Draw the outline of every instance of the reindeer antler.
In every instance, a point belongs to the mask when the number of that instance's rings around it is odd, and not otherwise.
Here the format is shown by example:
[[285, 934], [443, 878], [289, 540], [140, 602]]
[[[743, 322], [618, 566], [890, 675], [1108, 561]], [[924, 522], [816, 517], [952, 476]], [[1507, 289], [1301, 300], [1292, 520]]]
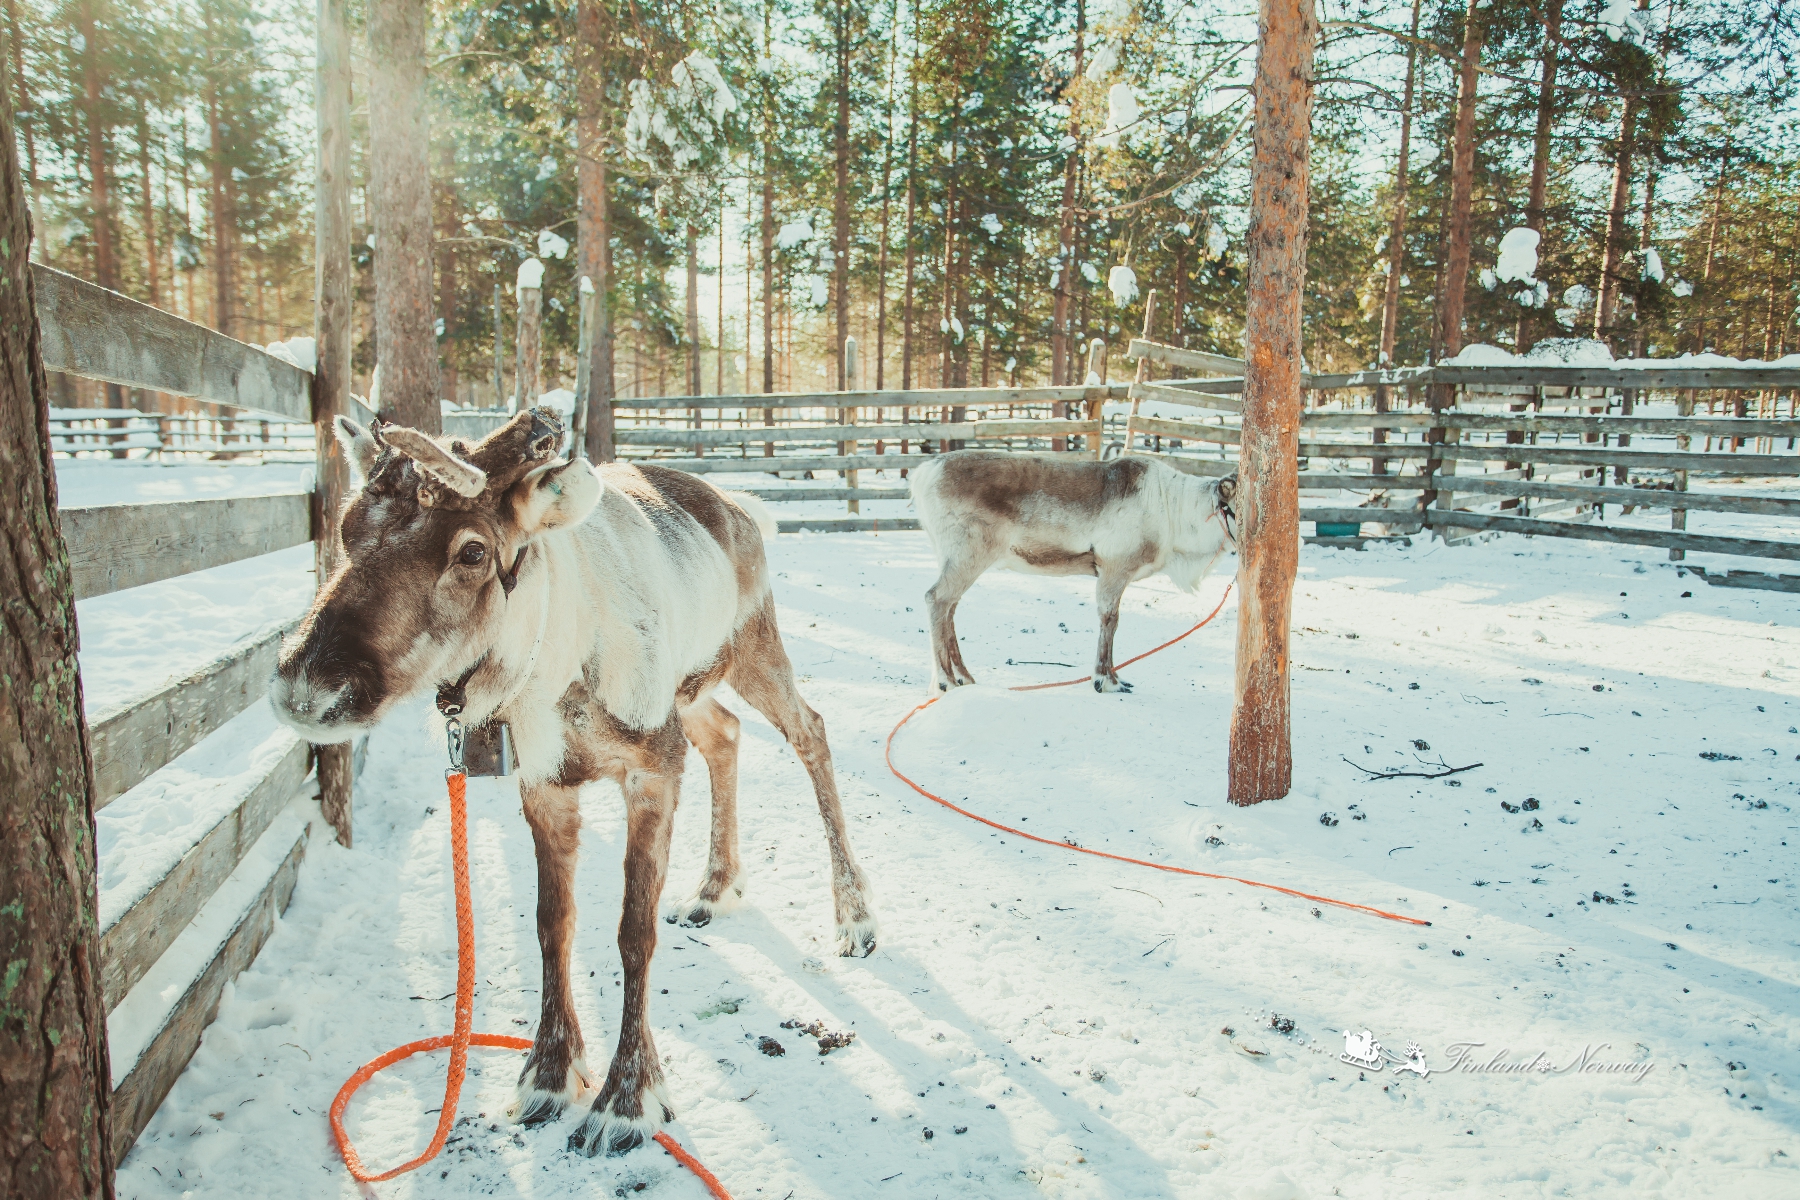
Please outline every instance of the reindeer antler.
[[454, 454], [438, 442], [420, 431], [403, 426], [387, 425], [381, 428], [381, 437], [389, 445], [413, 461], [421, 472], [434, 482], [462, 497], [471, 499], [481, 494], [487, 482], [486, 472]]

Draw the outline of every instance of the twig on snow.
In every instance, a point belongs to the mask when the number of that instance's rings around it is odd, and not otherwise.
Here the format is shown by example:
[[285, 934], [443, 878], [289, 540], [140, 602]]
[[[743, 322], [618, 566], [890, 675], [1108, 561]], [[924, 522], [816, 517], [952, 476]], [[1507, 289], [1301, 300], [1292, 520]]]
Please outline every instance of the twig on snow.
[[1485, 765], [1480, 762], [1460, 767], [1451, 768], [1440, 758], [1438, 765], [1446, 768], [1440, 772], [1378, 771], [1367, 768], [1353, 762], [1346, 757], [1341, 756], [1343, 761], [1363, 772], [1372, 779], [1386, 779], [1406, 777], [1414, 777], [1430, 779], [1442, 778], [1475, 769]]
[[1134, 888], [1124, 887], [1117, 885], [1112, 885], [1114, 890], [1122, 890], [1134, 892], [1157, 901], [1162, 906], [1163, 902], [1157, 897], [1147, 892]]

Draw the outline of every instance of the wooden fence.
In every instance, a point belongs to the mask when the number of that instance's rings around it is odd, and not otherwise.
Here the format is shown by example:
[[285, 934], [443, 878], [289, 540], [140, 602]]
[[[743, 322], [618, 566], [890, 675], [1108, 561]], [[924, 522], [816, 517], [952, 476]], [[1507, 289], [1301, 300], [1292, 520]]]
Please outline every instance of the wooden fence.
[[258, 417], [221, 417], [148, 413], [132, 409], [50, 409], [50, 438], [52, 451], [57, 457], [84, 458], [146, 459], [161, 461], [245, 459], [311, 461], [317, 452], [312, 424]]
[[[35, 263], [33, 268], [45, 365], [51, 370], [208, 401], [276, 418], [259, 422], [251, 452], [262, 454], [278, 429], [297, 444], [296, 426], [304, 425], [311, 454], [312, 376], [260, 350]], [[260, 497], [63, 508], [59, 515], [70, 558], [78, 601], [307, 543], [316, 536], [310, 492]], [[285, 744], [268, 770], [167, 871], [101, 932], [101, 968], [107, 1009], [115, 1010], [190, 924], [309, 781], [314, 754], [302, 739], [284, 732]], [[98, 809], [108, 805], [265, 696], [283, 629], [225, 654], [188, 675], [95, 718], [90, 727]], [[311, 830], [307, 823], [292, 844], [277, 846], [278, 862], [188, 984], [113, 1095], [114, 1154], [122, 1159], [190, 1059], [227, 983], [254, 960], [289, 900]], [[53, 447], [61, 453], [232, 453], [230, 437], [246, 432], [242, 419], [213, 419], [205, 434], [219, 444], [181, 447], [170, 434], [179, 418], [70, 409], [52, 422]]]

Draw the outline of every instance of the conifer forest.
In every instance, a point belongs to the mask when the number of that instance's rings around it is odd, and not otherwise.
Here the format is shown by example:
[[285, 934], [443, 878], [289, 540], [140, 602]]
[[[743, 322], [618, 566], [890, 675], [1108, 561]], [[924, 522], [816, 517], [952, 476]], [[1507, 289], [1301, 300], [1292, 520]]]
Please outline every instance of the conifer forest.
[[[429, 216], [430, 272], [407, 281], [431, 315], [440, 398], [487, 406], [511, 389], [516, 274], [530, 258], [543, 263], [543, 387], [573, 386], [581, 277], [599, 288], [605, 314], [594, 360], [616, 396], [1081, 382], [1091, 338], [1106, 339], [1117, 365], [1154, 288], [1158, 341], [1241, 355], [1256, 6], [1228, 0], [620, 0], [372, 1], [350, 5], [354, 31], [356, 371], [364, 384], [376, 360], [375, 290], [385, 235], [399, 244]], [[1771, 360], [1795, 348], [1800, 252], [1800, 137], [1795, 98], [1798, 7], [1789, 0], [1416, 0], [1382, 5], [1359, 0], [1320, 6], [1305, 302], [1306, 364], [1315, 371], [1429, 362], [1474, 341], [1520, 350], [1550, 336], [1600, 338], [1621, 355], [1721, 354]], [[8, 65], [40, 260], [251, 342], [312, 333], [313, 6], [292, 0], [7, 0]], [[1535, 272], [1507, 261], [1517, 229], [1539, 234]], [[843, 378], [845, 336], [861, 345], [856, 379]]]

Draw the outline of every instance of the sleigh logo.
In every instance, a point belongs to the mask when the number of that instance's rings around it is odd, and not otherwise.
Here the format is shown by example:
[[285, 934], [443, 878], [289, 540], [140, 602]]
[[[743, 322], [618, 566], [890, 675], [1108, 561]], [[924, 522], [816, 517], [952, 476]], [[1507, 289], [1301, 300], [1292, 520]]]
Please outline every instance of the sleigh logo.
[[1424, 1080], [1432, 1072], [1426, 1062], [1424, 1050], [1417, 1042], [1408, 1042], [1405, 1058], [1383, 1048], [1370, 1030], [1360, 1031], [1343, 1031], [1346, 1046], [1339, 1057], [1342, 1062], [1366, 1070], [1380, 1072], [1389, 1062], [1394, 1065], [1393, 1074], [1412, 1073]]

